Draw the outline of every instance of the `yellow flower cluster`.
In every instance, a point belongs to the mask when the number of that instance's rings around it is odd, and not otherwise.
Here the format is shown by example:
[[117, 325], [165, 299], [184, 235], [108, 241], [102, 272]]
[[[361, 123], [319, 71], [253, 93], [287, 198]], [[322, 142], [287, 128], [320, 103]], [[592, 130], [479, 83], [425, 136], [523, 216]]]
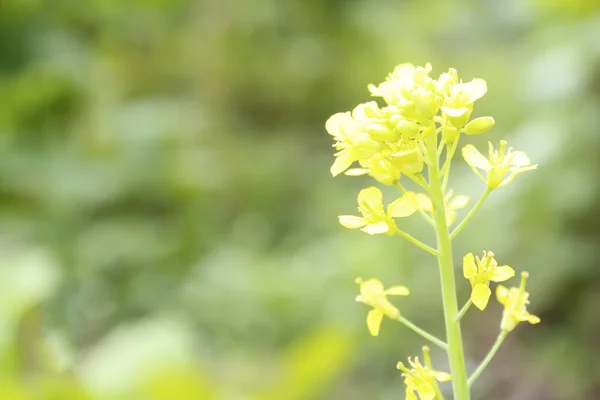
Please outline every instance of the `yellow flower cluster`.
[[381, 107], [374, 101], [358, 105], [352, 112], [338, 113], [329, 118], [326, 124], [326, 129], [336, 142], [334, 146], [338, 151], [330, 172], [335, 176], [347, 170], [353, 163], [358, 162], [360, 168], [349, 170], [348, 175], [368, 174], [380, 182], [389, 185], [397, 181], [402, 174], [411, 175], [421, 172], [424, 166], [423, 139], [429, 135], [436, 135], [438, 131], [434, 123], [438, 123], [446, 141], [453, 142], [461, 131], [468, 134], [479, 134], [493, 127], [493, 118], [487, 117], [476, 119], [467, 124], [471, 115], [475, 101], [481, 98], [487, 91], [487, 85], [483, 79], [476, 79], [467, 83], [460, 82], [456, 70], [451, 69], [436, 80], [430, 77], [431, 65], [416, 67], [411, 64], [401, 64], [395, 68], [385, 81], [377, 86], [369, 84], [369, 90], [373, 96], [383, 98], [387, 106]]
[[[524, 289], [528, 273], [523, 273], [520, 287], [509, 288], [499, 285], [496, 290], [497, 299], [504, 307], [499, 338], [478, 368], [467, 379], [461, 342], [460, 321], [473, 303], [480, 311], [486, 308], [492, 293], [490, 282], [505, 282], [516, 274], [510, 266], [498, 264], [492, 252], [484, 252], [480, 258], [470, 253], [463, 257], [463, 273], [472, 288], [469, 300], [459, 312], [456, 303], [451, 241], [464, 227], [492, 191], [513, 181], [519, 174], [536, 168], [525, 154], [507, 147], [506, 141], [501, 141], [497, 151], [490, 142], [488, 158], [471, 145], [462, 147], [462, 157], [487, 186], [487, 190], [452, 232], [447, 230], [456, 220], [458, 210], [466, 207], [470, 199], [463, 195], [456, 195], [447, 187], [451, 163], [462, 134], [471, 135], [481, 134], [491, 129], [496, 124], [492, 116], [471, 119], [475, 103], [487, 93], [487, 83], [479, 78], [464, 83], [453, 68], [435, 78], [430, 77], [431, 65], [415, 67], [411, 64], [401, 64], [379, 85], [369, 85], [370, 94], [382, 100], [383, 106], [375, 101], [360, 104], [350, 112], [333, 114], [326, 122], [327, 132], [334, 138], [336, 151], [331, 171], [333, 177], [343, 173], [351, 176], [368, 175], [384, 185], [395, 185], [402, 194], [386, 206], [381, 190], [373, 186], [360, 191], [357, 198], [359, 215], [341, 215], [338, 222], [346, 228], [358, 229], [369, 234], [399, 235], [438, 258], [442, 279], [447, 343], [420, 328], [401, 315], [399, 309], [388, 300], [388, 296], [409, 296], [409, 289], [403, 286], [386, 287], [377, 279], [357, 280], [361, 292], [356, 300], [371, 307], [365, 320], [371, 335], [378, 336], [384, 316], [399, 322], [448, 352], [455, 398], [466, 398], [471, 385], [487, 365], [508, 333], [521, 322], [538, 323], [540, 319], [526, 311], [529, 295]], [[412, 400], [431, 400], [442, 397], [437, 383], [450, 380], [449, 374], [433, 370], [428, 351], [424, 348], [425, 367], [416, 359], [409, 359], [409, 366], [399, 363], [406, 386], [406, 398]], [[395, 219], [408, 217], [418, 212], [436, 231], [437, 248], [433, 248], [397, 227]], [[403, 174], [422, 188], [424, 193], [409, 192], [399, 181]], [[428, 169], [428, 180], [421, 174], [426, 165]]]

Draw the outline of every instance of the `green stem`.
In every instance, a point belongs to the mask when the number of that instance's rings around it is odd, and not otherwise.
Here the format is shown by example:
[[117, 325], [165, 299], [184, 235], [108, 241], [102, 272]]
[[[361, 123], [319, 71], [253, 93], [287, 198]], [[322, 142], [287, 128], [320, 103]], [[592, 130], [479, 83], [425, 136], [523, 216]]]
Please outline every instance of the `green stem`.
[[476, 204], [473, 207], [468, 214], [452, 232], [450, 235], [450, 239], [454, 239], [466, 225], [483, 203], [492, 191], [493, 189], [488, 188], [483, 194]]
[[[423, 350], [425, 366], [431, 371], [433, 371], [434, 370], [432, 365], [430, 356], [429, 352], [430, 350], [427, 346], [423, 346], [422, 350]], [[436, 379], [432, 377], [431, 383], [434, 389], [436, 395], [435, 399], [444, 400], [444, 398], [442, 394]]]
[[[433, 219], [424, 211], [420, 208], [418, 208], [418, 211], [423, 218], [424, 218], [427, 223], [433, 227], [434, 225]], [[395, 185], [399, 190], [403, 194], [407, 192], [405, 188], [398, 182], [396, 182]]]
[[439, 256], [439, 252], [435, 249], [423, 243], [409, 234], [403, 231], [397, 229], [396, 234], [404, 238], [412, 243], [418, 247], [424, 250], [437, 257]]
[[455, 321], [459, 322], [469, 309], [472, 304], [472, 301], [470, 297], [469, 300], [467, 302], [459, 312], [454, 319]]
[[503, 329], [498, 336], [494, 344], [484, 359], [481, 363], [469, 378], [468, 382], [470, 388], [476, 380], [484, 370], [497, 352], [509, 332]]
[[470, 394], [467, 379], [462, 340], [460, 321], [453, 321], [458, 312], [458, 307], [452, 253], [451, 239], [447, 228], [444, 198], [442, 191], [442, 182], [439, 169], [439, 164], [436, 152], [437, 144], [436, 136], [432, 134], [427, 140], [428, 157], [430, 162], [429, 175], [430, 194], [434, 211], [434, 219], [439, 256], [438, 260], [441, 280], [445, 325], [447, 337], [449, 359], [452, 378], [454, 400], [470, 400]]
[[448, 351], [448, 346], [445, 342], [438, 338], [432, 335], [420, 328], [410, 321], [400, 315], [397, 320], [415, 332], [423, 337], [444, 350]]
[[446, 158], [443, 166], [441, 170], [442, 180], [442, 192], [445, 193], [447, 189], [447, 185], [448, 183], [450, 170], [451, 162], [456, 150], [459, 141], [460, 135], [458, 135], [455, 140], [449, 148], [446, 154]]

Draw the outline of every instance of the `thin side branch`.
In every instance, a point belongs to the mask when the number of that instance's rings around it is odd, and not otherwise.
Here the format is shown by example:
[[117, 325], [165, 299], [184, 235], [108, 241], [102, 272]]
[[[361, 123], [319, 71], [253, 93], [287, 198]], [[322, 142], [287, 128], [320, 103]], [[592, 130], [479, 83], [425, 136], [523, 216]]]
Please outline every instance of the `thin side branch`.
[[434, 256], [437, 257], [439, 256], [439, 252], [435, 249], [423, 243], [409, 234], [403, 231], [397, 229], [396, 234], [404, 238], [412, 243], [418, 247], [428, 252]]
[[468, 214], [452, 232], [450, 235], [450, 239], [454, 239], [466, 225], [483, 203], [489, 195], [493, 189], [488, 188], [486, 190], [478, 201], [473, 207]]
[[448, 344], [443, 341], [420, 328], [405, 318], [399, 315], [398, 320], [400, 322], [415, 332], [431, 342], [444, 350], [448, 351]]
[[468, 379], [469, 388], [471, 387], [476, 380], [484, 370], [497, 352], [507, 335], [509, 331], [502, 330], [498, 336], [494, 344], [482, 362]]
[[459, 312], [456, 316], [454, 320], [456, 322], [460, 321], [469, 309], [472, 304], [472, 301], [470, 297], [469, 300], [467, 302]]

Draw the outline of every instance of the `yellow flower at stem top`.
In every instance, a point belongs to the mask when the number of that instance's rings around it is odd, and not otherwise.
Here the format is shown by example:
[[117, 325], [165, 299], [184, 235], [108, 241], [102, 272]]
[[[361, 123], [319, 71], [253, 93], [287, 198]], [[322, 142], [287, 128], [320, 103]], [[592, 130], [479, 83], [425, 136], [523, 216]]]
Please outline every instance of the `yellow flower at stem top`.
[[481, 310], [484, 310], [488, 303], [491, 293], [489, 286], [490, 281], [497, 282], [503, 282], [513, 277], [515, 273], [513, 269], [507, 265], [499, 266], [494, 258], [494, 253], [484, 251], [482, 258], [474, 257], [472, 253], [465, 255], [463, 259], [463, 269], [464, 277], [470, 281], [472, 287], [471, 300], [475, 306]]
[[521, 275], [521, 282], [519, 288], [513, 287], [509, 289], [501, 285], [498, 286], [496, 293], [498, 301], [504, 306], [504, 310], [500, 329], [511, 332], [520, 322], [526, 321], [532, 324], [536, 324], [540, 322], [540, 318], [526, 311], [526, 307], [529, 303], [529, 293], [525, 291], [526, 281], [528, 277], [528, 273], [524, 271]]
[[[453, 196], [453, 191], [449, 190], [444, 198], [446, 214], [446, 218], [447, 226], [451, 226], [455, 222], [457, 214], [456, 215], [456, 210], [466, 207], [470, 199], [468, 196], [461, 195]], [[422, 193], [418, 193], [416, 194], [420, 210], [430, 213], [433, 218], [433, 206], [430, 198], [426, 194]]]
[[[500, 148], [497, 152], [489, 142], [489, 159], [485, 158], [474, 146], [470, 145], [465, 146], [462, 150], [463, 157], [477, 175], [487, 184], [490, 189], [494, 189], [505, 185], [513, 181], [517, 175], [523, 172], [536, 169], [538, 165], [531, 165], [529, 158], [522, 152], [518, 151], [514, 151], [510, 148], [506, 151], [507, 142], [503, 140], [500, 143]], [[478, 169], [487, 172], [487, 179], [482, 176]]]
[[382, 194], [378, 188], [374, 187], [370, 187], [360, 191], [358, 197], [358, 209], [362, 217], [346, 215], [339, 216], [339, 221], [341, 225], [347, 228], [352, 229], [362, 228], [361, 230], [371, 235], [378, 234], [394, 235], [397, 231], [396, 224], [392, 218], [403, 217], [408, 217], [417, 211], [418, 205], [416, 195], [412, 192], [408, 192], [387, 206], [387, 213], [384, 209]]
[[[410, 358], [408, 359], [411, 369], [407, 369], [402, 362], [397, 363], [397, 368], [403, 372], [404, 381], [406, 386], [406, 400], [431, 400], [435, 399], [436, 393], [434, 388], [435, 380], [442, 382], [450, 381], [451, 377], [448, 373], [436, 371], [428, 368], [420, 364], [417, 356], [414, 361]], [[418, 398], [415, 392], [416, 392], [419, 396]]]
[[441, 108], [444, 115], [456, 128], [461, 129], [466, 125], [471, 115], [475, 101], [483, 97], [487, 91], [487, 85], [484, 79], [476, 78], [470, 82], [464, 83], [459, 83], [452, 86], [449, 91], [449, 96], [445, 98], [444, 103]]
[[412, 64], [406, 63], [398, 65], [394, 68], [393, 72], [389, 74], [385, 81], [377, 86], [370, 84], [368, 88], [372, 95], [376, 97], [382, 97], [387, 104], [402, 107], [410, 103], [412, 99], [412, 94], [414, 90], [420, 87], [429, 86], [431, 79], [428, 75], [432, 68], [431, 64], [427, 63], [425, 67], [416, 67]]
[[404, 286], [394, 286], [385, 290], [382, 283], [376, 279], [370, 279], [363, 281], [360, 277], [355, 280], [360, 286], [360, 294], [356, 299], [358, 302], [362, 302], [372, 307], [367, 316], [367, 326], [372, 336], [378, 336], [382, 320], [384, 315], [395, 320], [400, 316], [400, 311], [387, 300], [387, 295], [404, 296], [409, 296], [409, 289]]

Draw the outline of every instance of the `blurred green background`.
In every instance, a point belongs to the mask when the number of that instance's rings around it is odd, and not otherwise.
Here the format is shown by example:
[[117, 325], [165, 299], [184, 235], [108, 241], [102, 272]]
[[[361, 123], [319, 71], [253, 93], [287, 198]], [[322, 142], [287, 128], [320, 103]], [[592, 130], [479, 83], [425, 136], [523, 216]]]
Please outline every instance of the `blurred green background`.
[[[339, 227], [336, 215], [354, 212], [357, 192], [372, 183], [366, 178], [330, 177], [333, 149], [323, 124], [330, 115], [369, 100], [366, 84], [381, 82], [397, 63], [433, 63], [435, 76], [453, 66], [466, 81], [478, 76], [488, 80], [488, 95], [477, 104], [474, 116], [494, 115], [497, 128], [473, 141], [480, 149], [505, 137], [541, 167], [493, 195], [455, 244], [457, 266], [465, 252], [495, 251], [498, 261], [530, 272], [531, 311], [541, 316], [543, 324], [518, 328], [477, 383], [474, 399], [600, 399], [600, 263], [600, 3], [592, 0], [508, 0], [504, 1], [384, 0], [1, 0], [0, 5], [0, 399], [221, 400], [402, 399], [405, 391], [396, 362], [418, 354], [422, 340], [399, 324], [384, 321], [380, 338], [370, 338], [365, 325], [366, 307], [355, 303], [357, 276], [410, 286], [413, 295], [398, 302], [405, 316], [443, 337], [439, 282], [433, 258], [397, 238], [373, 237]], [[486, 313], [469, 312], [464, 325], [469, 368], [474, 368], [496, 338], [501, 310], [494, 301]], [[476, 199], [484, 185], [458, 160], [450, 186]], [[418, 217], [410, 219], [406, 228], [421, 238], [432, 239]], [[449, 370], [441, 352], [433, 351], [434, 363], [440, 370]], [[468, 285], [458, 273], [462, 300], [468, 296]]]

